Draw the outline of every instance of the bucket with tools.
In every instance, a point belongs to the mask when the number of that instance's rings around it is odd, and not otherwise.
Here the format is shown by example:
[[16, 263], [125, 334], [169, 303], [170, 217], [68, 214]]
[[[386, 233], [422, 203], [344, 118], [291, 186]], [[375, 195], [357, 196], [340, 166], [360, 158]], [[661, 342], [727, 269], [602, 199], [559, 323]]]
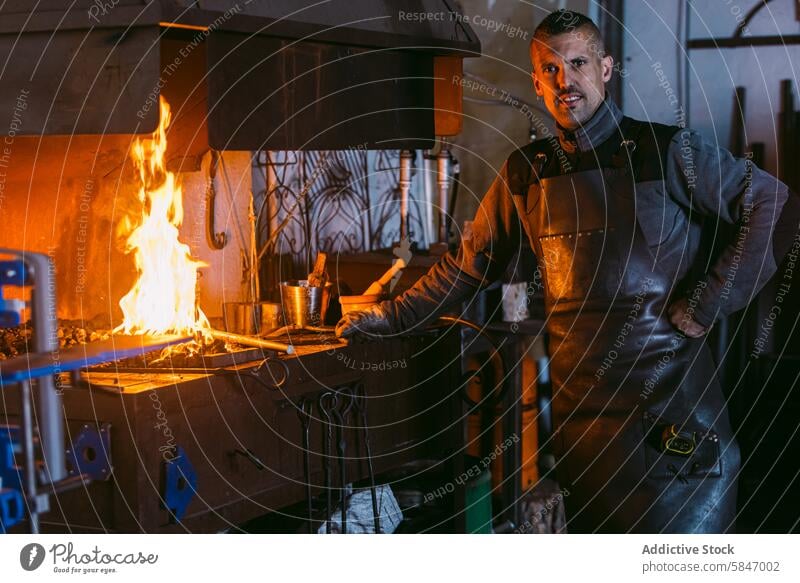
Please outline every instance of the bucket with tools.
[[325, 270], [327, 257], [325, 253], [319, 253], [315, 262], [314, 268], [306, 280], [292, 280], [281, 282], [280, 291], [286, 325], [298, 329], [323, 326], [331, 294], [332, 285], [328, 280], [328, 276]]
[[296, 328], [306, 328], [310, 326], [320, 326], [324, 323], [333, 284], [329, 282], [322, 286], [316, 286], [310, 285], [308, 280], [290, 280], [281, 282], [280, 289], [286, 325]]

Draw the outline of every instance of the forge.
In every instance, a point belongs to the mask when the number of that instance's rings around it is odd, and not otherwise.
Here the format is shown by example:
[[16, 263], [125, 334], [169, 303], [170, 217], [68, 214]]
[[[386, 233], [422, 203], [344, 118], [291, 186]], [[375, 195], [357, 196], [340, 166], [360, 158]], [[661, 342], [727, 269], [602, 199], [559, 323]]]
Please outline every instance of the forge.
[[[0, 156], [0, 220], [7, 227], [0, 238], [3, 319], [0, 339], [2, 484], [3, 530], [151, 532], [214, 531], [242, 528], [247, 521], [313, 499], [317, 505], [306, 517], [311, 525], [332, 508], [317, 501], [353, 483], [373, 482], [376, 475], [422, 458], [453, 471], [460, 463], [460, 334], [444, 328], [384, 343], [350, 347], [334, 337], [340, 289], [356, 289], [380, 276], [394, 261], [392, 242], [407, 238], [421, 212], [409, 203], [410, 157], [400, 151], [429, 147], [460, 130], [460, 86], [440, 81], [460, 70], [463, 58], [479, 54], [480, 42], [463, 19], [456, 26], [391, 24], [360, 18], [342, 28], [338, 9], [322, 4], [206, 2], [123, 0], [99, 15], [91, 2], [49, 3], [31, 12], [16, 1], [0, 7], [0, 51], [12, 55], [0, 86], [0, 106], [14, 112]], [[327, 312], [314, 328], [274, 330], [265, 326], [261, 311], [281, 303], [279, 282], [307, 277], [318, 253], [337, 254], [328, 274], [335, 283]], [[224, 315], [233, 304], [253, 311], [256, 326], [242, 330]], [[394, 291], [399, 293], [438, 258], [423, 253]], [[351, 455], [335, 457], [326, 434], [342, 430]], [[337, 423], [322, 403], [332, 400], [350, 405]], [[36, 71], [20, 65], [29, 54], [43, 55]], [[389, 7], [364, 1], [349, 9], [371, 12]], [[369, 415], [356, 415], [355, 404], [368, 402]], [[444, 2], [430, 1], [431, 9], [449, 9]]]

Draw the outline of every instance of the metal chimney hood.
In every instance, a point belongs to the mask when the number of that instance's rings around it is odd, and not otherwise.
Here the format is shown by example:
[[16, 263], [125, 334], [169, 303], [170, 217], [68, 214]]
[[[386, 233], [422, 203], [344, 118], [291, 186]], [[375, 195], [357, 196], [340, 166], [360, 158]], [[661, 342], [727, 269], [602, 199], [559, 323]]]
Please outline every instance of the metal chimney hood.
[[[0, 5], [0, 111], [13, 112], [2, 133], [20, 135], [142, 134], [152, 132], [158, 124], [158, 97], [163, 94], [185, 122], [187, 115], [209, 146], [219, 150], [385, 148], [428, 147], [436, 133], [434, 118], [434, 69], [438, 60], [480, 56], [480, 42], [448, 0], [236, 0], [39, 0], [35, 9], [25, 0], [8, 0]], [[442, 15], [431, 18], [409, 18], [410, 14]]]

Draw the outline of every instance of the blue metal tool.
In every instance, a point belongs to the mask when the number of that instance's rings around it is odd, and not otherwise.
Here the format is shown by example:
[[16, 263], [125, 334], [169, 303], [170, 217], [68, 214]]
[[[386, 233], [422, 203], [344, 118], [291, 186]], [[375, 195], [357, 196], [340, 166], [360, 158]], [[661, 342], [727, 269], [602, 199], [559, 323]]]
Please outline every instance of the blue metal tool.
[[174, 458], [164, 461], [164, 479], [163, 498], [164, 504], [178, 522], [182, 519], [189, 504], [196, 494], [197, 486], [197, 475], [183, 448], [176, 445]]
[[97, 428], [85, 423], [74, 440], [70, 448], [66, 450], [68, 462], [68, 472], [70, 476], [86, 475], [93, 481], [104, 481], [109, 479], [112, 473], [111, 454], [110, 424], [106, 423]]

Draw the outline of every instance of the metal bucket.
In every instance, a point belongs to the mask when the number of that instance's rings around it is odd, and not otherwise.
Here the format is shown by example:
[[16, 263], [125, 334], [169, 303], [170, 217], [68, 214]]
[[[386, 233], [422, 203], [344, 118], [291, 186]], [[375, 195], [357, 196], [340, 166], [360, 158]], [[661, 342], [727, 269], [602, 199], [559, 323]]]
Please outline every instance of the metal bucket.
[[364, 310], [379, 303], [380, 299], [380, 294], [369, 294], [371, 295], [347, 296], [340, 296], [339, 300], [342, 308], [342, 315], [352, 312]]
[[280, 303], [266, 302], [262, 302], [258, 304], [260, 314], [259, 323], [259, 334], [263, 335], [278, 329], [284, 325], [284, 320], [282, 308]]
[[257, 304], [250, 302], [223, 302], [223, 321], [225, 330], [230, 333], [245, 335], [254, 335], [258, 333], [259, 316]]
[[283, 316], [280, 304], [267, 302], [254, 303], [250, 302], [224, 302], [223, 307], [223, 320], [225, 332], [249, 336], [268, 333], [283, 326]]
[[298, 328], [303, 328], [309, 326], [320, 326], [324, 323], [333, 284], [329, 283], [322, 287], [310, 287], [307, 280], [292, 280], [281, 282], [280, 289], [284, 315], [286, 324]]

